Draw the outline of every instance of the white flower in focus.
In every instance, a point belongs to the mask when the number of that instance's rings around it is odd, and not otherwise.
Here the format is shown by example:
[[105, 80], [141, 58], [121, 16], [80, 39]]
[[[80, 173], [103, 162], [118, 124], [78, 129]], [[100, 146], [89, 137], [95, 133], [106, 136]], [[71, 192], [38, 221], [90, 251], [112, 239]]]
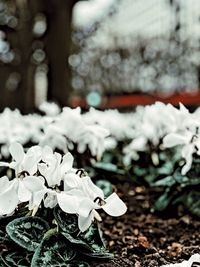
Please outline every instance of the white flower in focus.
[[80, 176], [77, 174], [73, 172], [68, 172], [70, 173], [65, 174], [63, 179], [64, 183], [64, 191], [68, 191], [72, 189], [81, 188], [81, 181], [82, 183]]
[[15, 170], [16, 176], [17, 176], [22, 172], [26, 172], [30, 175], [34, 175], [37, 171], [37, 166], [39, 162], [41, 159], [41, 148], [38, 146], [34, 146], [29, 149], [28, 149], [27, 153], [25, 153], [23, 148], [22, 145], [16, 142], [15, 142], [11, 144], [9, 150], [13, 160], [11, 163], [1, 162], [0, 161], [0, 166], [5, 166]]
[[46, 188], [44, 184], [45, 182], [43, 177], [31, 176], [27, 176], [25, 177], [15, 178], [11, 181], [9, 181], [7, 177], [4, 177], [0, 178], [0, 214], [7, 215], [13, 212], [20, 202], [21, 203], [26, 202], [30, 202], [31, 206], [35, 207], [39, 207], [40, 204], [46, 192]]
[[[21, 198], [19, 195], [19, 190], [18, 193], [19, 199], [23, 199], [24, 198], [24, 202], [28, 201], [29, 203], [28, 208], [29, 206], [29, 210], [33, 210], [35, 208], [37, 209], [40, 205], [45, 195], [48, 191], [48, 190], [45, 185], [45, 181], [43, 177], [41, 176], [26, 176], [28, 177], [24, 177], [21, 182]], [[27, 199], [22, 196], [27, 195]]]
[[101, 208], [108, 214], [112, 216], [120, 216], [124, 214], [127, 210], [126, 206], [122, 200], [118, 197], [116, 193], [111, 194], [108, 198], [104, 200], [104, 194], [102, 190], [94, 184], [89, 176], [79, 177], [76, 173], [72, 173], [65, 176], [64, 180], [65, 184], [65, 191], [60, 193], [56, 193], [58, 203], [60, 207], [64, 212], [69, 213], [74, 213], [78, 214], [78, 220], [79, 228], [83, 233], [90, 226], [94, 218], [100, 220], [100, 217], [96, 210]]
[[44, 176], [48, 184], [48, 186], [53, 187], [57, 184], [59, 186], [61, 181], [66, 173], [70, 171], [72, 169], [73, 161], [73, 156], [69, 152], [62, 158], [61, 154], [57, 153], [53, 153], [53, 150], [49, 147], [47, 146], [43, 148], [42, 153], [42, 161], [45, 163], [41, 163], [38, 165], [40, 173]]
[[124, 202], [118, 197], [116, 193], [112, 193], [109, 197], [104, 200], [104, 199], [97, 198], [96, 200], [92, 201], [91, 199], [87, 198], [83, 199], [80, 204], [78, 210], [78, 221], [79, 229], [83, 232], [87, 230], [93, 221], [94, 219], [99, 217], [97, 212], [95, 211], [98, 209], [102, 209], [108, 214], [112, 216], [120, 216], [124, 214], [127, 210], [127, 208]]
[[103, 190], [98, 187], [94, 184], [89, 176], [87, 176], [80, 178], [81, 182], [81, 183], [80, 187], [85, 196], [93, 201], [97, 198], [104, 199], [104, 195]]
[[52, 189], [48, 189], [47, 197], [45, 198], [44, 203], [45, 207], [48, 208], [52, 208], [56, 206], [58, 204], [63, 211], [70, 214], [77, 214], [78, 212], [78, 208], [81, 202], [85, 197], [82, 191], [77, 189], [73, 189], [66, 192], [67, 191], [59, 191], [61, 192]]
[[53, 208], [58, 204], [57, 200], [57, 196], [56, 192], [52, 190], [50, 192], [49, 189], [46, 197], [44, 200], [44, 206], [47, 208]]
[[16, 180], [10, 181], [9, 181], [8, 177], [5, 176], [0, 178], [0, 215], [5, 215], [13, 213], [17, 206], [19, 202], [19, 199], [17, 193], [17, 186], [18, 188], [17, 182]]

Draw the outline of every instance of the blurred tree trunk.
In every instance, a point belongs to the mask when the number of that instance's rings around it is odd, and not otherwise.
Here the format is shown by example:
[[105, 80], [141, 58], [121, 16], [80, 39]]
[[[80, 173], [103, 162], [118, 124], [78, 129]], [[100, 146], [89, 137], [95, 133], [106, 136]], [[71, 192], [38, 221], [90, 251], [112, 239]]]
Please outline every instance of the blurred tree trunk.
[[71, 78], [71, 74], [70, 69], [68, 63], [68, 58], [70, 50], [71, 40], [71, 28], [72, 12], [73, 6], [76, 1], [72, 0], [47, 0], [50, 7], [48, 15], [48, 30], [46, 40], [46, 50], [48, 57], [49, 66], [48, 75], [48, 83], [49, 81], [48, 90], [48, 100], [56, 101], [62, 106], [68, 104], [69, 97], [71, 90], [71, 84], [70, 82]]
[[1, 82], [0, 105], [1, 109], [7, 106], [11, 108], [20, 108], [22, 111], [27, 112], [34, 109], [34, 66], [31, 62], [31, 51], [33, 38], [32, 31], [32, 17], [26, 0], [16, 0], [15, 2], [9, 1], [12, 9], [15, 9], [16, 16], [18, 17], [18, 24], [16, 28], [12, 30], [8, 28], [5, 29], [6, 36], [12, 48], [15, 52], [15, 58], [12, 63], [1, 64], [0, 71]]
[[71, 73], [68, 62], [68, 57], [70, 53], [71, 41], [71, 35], [72, 29], [71, 24], [73, 7], [78, 0], [34, 0], [31, 5], [31, 9], [43, 14], [45, 16], [47, 23], [47, 30], [43, 39], [44, 44], [44, 48], [47, 56], [48, 72], [48, 90], [47, 99], [50, 101], [55, 101], [62, 106], [67, 105], [71, 91]]
[[[35, 73], [37, 65], [33, 59], [33, 55], [36, 42], [42, 43], [42, 47], [46, 54], [45, 62], [48, 66], [48, 100], [56, 101], [61, 105], [67, 105], [70, 93], [71, 84], [70, 81], [71, 73], [68, 64], [68, 57], [70, 52], [71, 36], [71, 29], [72, 11], [74, 4], [79, 0], [7, 0], [15, 11], [18, 19], [18, 25], [14, 31], [7, 31], [6, 34], [7, 38], [10, 43], [12, 48], [16, 51], [17, 59], [9, 64], [0, 64], [0, 107], [1, 109], [7, 106], [13, 108], [17, 107], [26, 112], [33, 111], [35, 104], [35, 90], [34, 85]], [[34, 36], [33, 29], [36, 17], [38, 13], [42, 13], [45, 17], [47, 22], [47, 29], [43, 36], [40, 37]]]

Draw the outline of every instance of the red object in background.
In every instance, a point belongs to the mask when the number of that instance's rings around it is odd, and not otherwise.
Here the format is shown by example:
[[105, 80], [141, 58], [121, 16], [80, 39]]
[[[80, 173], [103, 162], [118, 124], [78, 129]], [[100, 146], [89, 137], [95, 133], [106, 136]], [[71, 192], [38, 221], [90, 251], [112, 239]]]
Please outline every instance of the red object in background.
[[[116, 96], [107, 96], [103, 97], [101, 105], [97, 108], [103, 109], [116, 108], [126, 108], [135, 106], [140, 105], [147, 105], [155, 103], [156, 101], [160, 101], [164, 103], [170, 103], [174, 105], [178, 105], [180, 102], [185, 105], [192, 105], [196, 106], [200, 105], [200, 91], [196, 93], [180, 93], [174, 94], [168, 97], [155, 95], [139, 94], [126, 95]], [[75, 107], [79, 106], [87, 110], [88, 106], [88, 105], [86, 101], [83, 97], [76, 96], [72, 96], [71, 99], [70, 103], [71, 107]]]

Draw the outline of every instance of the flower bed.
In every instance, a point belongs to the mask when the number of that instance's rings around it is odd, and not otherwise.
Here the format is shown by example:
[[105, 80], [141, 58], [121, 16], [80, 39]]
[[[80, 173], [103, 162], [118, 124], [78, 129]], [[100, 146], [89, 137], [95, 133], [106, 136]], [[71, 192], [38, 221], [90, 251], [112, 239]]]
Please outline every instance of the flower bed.
[[[198, 240], [196, 234], [200, 212], [199, 190], [200, 184], [199, 172], [200, 138], [199, 128], [200, 124], [199, 109], [191, 113], [182, 105], [178, 108], [158, 102], [153, 106], [138, 107], [135, 112], [123, 114], [115, 110], [99, 111], [94, 109], [82, 114], [80, 109], [65, 108], [61, 111], [53, 104], [45, 104], [40, 108], [45, 115], [33, 114], [23, 115], [18, 111], [5, 110], [0, 116], [0, 122], [3, 126], [0, 130], [1, 167], [0, 190], [0, 245], [2, 249], [0, 261], [2, 266], [53, 266], [67, 264], [71, 266], [80, 266], [97, 265], [97, 261], [89, 258], [110, 259], [114, 256], [109, 253], [102, 239], [102, 234], [107, 242], [107, 247], [117, 255], [110, 263], [99, 263], [99, 266], [118, 266], [118, 261], [123, 266], [159, 266], [187, 258], [198, 251]], [[177, 234], [173, 236], [169, 229], [164, 230], [165, 226], [171, 229], [176, 225], [180, 232], [192, 222], [193, 239], [183, 238]], [[113, 220], [98, 211], [103, 210], [109, 215], [120, 218]], [[116, 193], [120, 195], [129, 208], [126, 215], [126, 206]], [[100, 231], [100, 224], [104, 232]], [[185, 247], [189, 247], [186, 253]]]

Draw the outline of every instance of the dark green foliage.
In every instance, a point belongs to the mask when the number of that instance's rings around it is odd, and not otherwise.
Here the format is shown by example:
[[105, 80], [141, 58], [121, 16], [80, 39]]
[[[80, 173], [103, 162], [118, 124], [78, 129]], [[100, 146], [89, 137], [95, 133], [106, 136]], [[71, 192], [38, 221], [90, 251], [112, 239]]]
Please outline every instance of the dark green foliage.
[[38, 247], [35, 252], [32, 259], [31, 266], [32, 267], [36, 267], [34, 266], [41, 267], [46, 267], [50, 266], [54, 267], [60, 267], [64, 266], [68, 263], [74, 258], [76, 254], [72, 247], [70, 243], [66, 241], [66, 240], [62, 235], [58, 234], [53, 234], [43, 239], [43, 240]]
[[98, 170], [101, 170], [112, 173], [121, 174], [121, 175], [125, 174], [125, 171], [122, 169], [118, 168], [118, 166], [112, 163], [104, 162], [97, 162], [92, 166]]
[[26, 250], [22, 250], [18, 249], [19, 250], [13, 250], [9, 249], [9, 251], [3, 252], [1, 257], [2, 261], [5, 265], [7, 267], [14, 267], [18, 266], [19, 267], [28, 267], [30, 266], [30, 262], [33, 255], [31, 252], [27, 252]]
[[163, 211], [164, 210], [168, 207], [170, 203], [172, 198], [168, 192], [167, 190], [166, 192], [165, 192], [158, 198], [154, 204], [154, 208], [159, 211]]
[[173, 204], [178, 204], [180, 203], [184, 205], [191, 213], [196, 215], [200, 217], [200, 192], [195, 190], [191, 191], [184, 192], [180, 197], [179, 197], [175, 199]]
[[80, 234], [79, 237], [84, 243], [88, 245], [89, 249], [88, 251], [83, 251], [83, 253], [92, 257], [100, 258], [104, 259], [109, 258], [107, 259], [111, 259], [113, 258], [113, 254], [109, 253], [106, 249], [105, 245], [102, 239], [102, 235], [99, 228], [97, 224], [93, 223], [89, 228], [88, 230], [83, 233]]
[[[155, 186], [157, 182], [161, 181], [161, 180], [166, 178], [166, 176], [169, 176], [173, 174], [175, 168], [177, 168], [178, 163], [180, 159], [180, 154], [179, 150], [175, 149], [168, 149], [163, 151], [161, 150], [150, 152], [140, 152], [140, 159], [137, 161], [132, 163], [132, 167], [129, 168], [130, 176], [132, 176], [134, 180], [138, 182], [139, 183], [144, 183], [144, 182], [151, 186]], [[158, 162], [155, 166], [155, 164], [152, 159], [153, 158], [152, 154], [156, 154], [158, 158]], [[165, 183], [171, 183], [171, 179], [170, 179], [162, 181]]]
[[0, 243], [4, 241], [9, 241], [9, 238], [6, 232], [7, 231], [0, 230]]
[[200, 179], [200, 160], [196, 158], [193, 162], [192, 167], [186, 175], [182, 175], [181, 172], [182, 167], [180, 166], [177, 168], [175, 170], [171, 175], [156, 181], [153, 185], [156, 186], [163, 187], [164, 192], [157, 200], [154, 205], [155, 210], [163, 211], [171, 205], [175, 206], [181, 204], [192, 213], [200, 217]]
[[89, 267], [88, 263], [84, 262], [83, 260], [86, 256], [89, 257], [104, 258], [109, 259], [113, 257], [106, 249], [102, 240], [100, 231], [97, 224], [93, 224], [85, 233], [80, 233], [78, 226], [78, 216], [64, 213], [58, 206], [53, 210], [48, 208], [48, 212], [42, 212], [42, 208], [39, 213], [42, 218], [38, 217], [24, 217], [16, 218], [16, 216], [11, 216], [0, 218], [0, 267], [13, 267], [17, 266], [22, 267], [50, 267], [48, 266], [57, 267]]
[[35, 250], [38, 246], [40, 244], [41, 240], [46, 232], [48, 231], [49, 227], [48, 223], [42, 219], [38, 217], [24, 217], [16, 219], [15, 219], [9, 223], [6, 227], [6, 231], [10, 238], [23, 248], [25, 248], [30, 251], [35, 251]]
[[85, 262], [81, 261], [74, 261], [70, 262], [68, 265], [67, 263], [67, 267], [89, 267], [89, 264]]
[[97, 224], [93, 223], [88, 230], [83, 233], [77, 231], [78, 227], [78, 217], [74, 215], [67, 215], [58, 208], [55, 208], [54, 211], [55, 217], [59, 226], [61, 229], [61, 233], [68, 241], [74, 245], [78, 245], [80, 250], [83, 254], [86, 254], [92, 257], [103, 258], [111, 258], [114, 256], [113, 255], [109, 253], [106, 249], [103, 241]]
[[54, 216], [57, 222], [62, 231], [70, 234], [78, 234], [79, 231], [78, 226], [77, 216], [72, 214], [68, 214], [64, 213], [58, 206], [54, 208]]

